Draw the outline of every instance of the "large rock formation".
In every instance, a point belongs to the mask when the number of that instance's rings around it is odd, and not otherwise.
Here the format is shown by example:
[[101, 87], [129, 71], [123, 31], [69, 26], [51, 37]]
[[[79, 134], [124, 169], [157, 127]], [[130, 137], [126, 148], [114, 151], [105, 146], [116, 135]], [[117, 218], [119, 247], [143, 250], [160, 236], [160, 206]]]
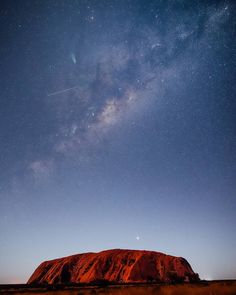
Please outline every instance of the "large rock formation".
[[126, 250], [117, 249], [113, 250], [109, 250], [98, 253], [91, 253], [79, 254], [44, 262], [39, 265], [30, 278], [28, 283], [47, 284], [76, 283], [110, 283], [163, 282], [170, 282], [193, 281], [198, 280], [198, 275], [194, 273], [189, 263], [183, 257], [176, 257], [153, 251], [135, 250]]

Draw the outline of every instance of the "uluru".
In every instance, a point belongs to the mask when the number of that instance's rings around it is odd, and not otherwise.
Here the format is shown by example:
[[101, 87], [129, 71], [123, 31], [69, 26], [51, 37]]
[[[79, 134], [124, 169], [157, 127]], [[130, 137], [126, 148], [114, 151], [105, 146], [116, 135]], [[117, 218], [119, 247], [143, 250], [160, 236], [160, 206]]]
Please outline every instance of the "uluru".
[[114, 249], [104, 251], [97, 253], [84, 253], [42, 262], [36, 269], [29, 279], [27, 284], [60, 284], [75, 283], [98, 284], [102, 282], [111, 283], [143, 283], [154, 282], [158, 283], [189, 282], [194, 282], [199, 280], [198, 274], [195, 273], [186, 259], [165, 254], [160, 252], [141, 250], [132, 250]]

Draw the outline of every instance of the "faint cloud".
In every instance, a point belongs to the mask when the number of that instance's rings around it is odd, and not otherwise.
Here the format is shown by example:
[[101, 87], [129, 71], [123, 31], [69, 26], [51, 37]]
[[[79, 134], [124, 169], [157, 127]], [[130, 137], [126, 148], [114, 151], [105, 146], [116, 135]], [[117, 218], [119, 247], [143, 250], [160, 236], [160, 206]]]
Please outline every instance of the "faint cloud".
[[31, 172], [35, 178], [41, 178], [48, 177], [52, 172], [54, 167], [54, 163], [53, 160], [36, 160], [38, 161], [34, 161], [29, 164], [28, 168]]

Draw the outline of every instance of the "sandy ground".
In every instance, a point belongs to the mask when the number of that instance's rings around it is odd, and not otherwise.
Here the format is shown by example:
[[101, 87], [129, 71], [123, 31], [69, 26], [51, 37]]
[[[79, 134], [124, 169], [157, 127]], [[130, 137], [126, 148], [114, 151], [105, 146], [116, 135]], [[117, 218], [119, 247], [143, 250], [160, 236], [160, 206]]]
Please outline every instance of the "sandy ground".
[[25, 289], [22, 287], [6, 288], [0, 287], [0, 294], [28, 294], [43, 295], [47, 294], [52, 295], [100, 295], [104, 294], [109, 295], [155, 295], [153, 294], [162, 295], [224, 295], [236, 295], [236, 281], [219, 281], [215, 282], [209, 282], [194, 284], [187, 284], [171, 285], [161, 286], [157, 285], [143, 286], [114, 286], [102, 288], [93, 287], [81, 288], [76, 287], [68, 289], [60, 290], [34, 289]]

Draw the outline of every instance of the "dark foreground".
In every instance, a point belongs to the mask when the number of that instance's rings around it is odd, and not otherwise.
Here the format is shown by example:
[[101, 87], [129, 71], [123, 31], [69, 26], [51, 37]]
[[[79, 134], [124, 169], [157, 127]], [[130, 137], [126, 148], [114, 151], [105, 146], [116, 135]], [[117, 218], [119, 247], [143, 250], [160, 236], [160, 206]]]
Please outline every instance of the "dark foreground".
[[95, 286], [83, 286], [85, 287], [77, 286], [40, 286], [34, 287], [27, 285], [0, 285], [0, 294], [28, 294], [43, 295], [47, 294], [52, 295], [94, 295], [98, 294], [100, 295], [104, 294], [109, 295], [155, 295], [153, 294], [162, 295], [231, 295], [236, 295], [236, 281], [205, 281], [193, 284], [185, 283], [186, 284], [164, 285], [150, 284], [140, 285], [142, 284], [134, 285], [116, 285], [103, 287]]

